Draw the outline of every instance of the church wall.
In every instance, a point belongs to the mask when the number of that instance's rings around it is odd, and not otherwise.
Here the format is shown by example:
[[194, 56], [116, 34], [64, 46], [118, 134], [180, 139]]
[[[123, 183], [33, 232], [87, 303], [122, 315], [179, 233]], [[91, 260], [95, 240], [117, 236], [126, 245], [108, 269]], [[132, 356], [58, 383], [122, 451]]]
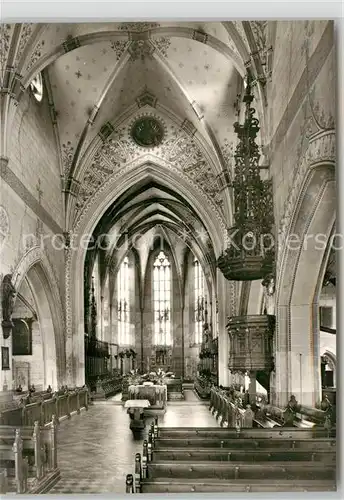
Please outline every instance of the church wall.
[[322, 288], [321, 293], [319, 299], [319, 307], [331, 307], [332, 309], [332, 328], [336, 329], [336, 288], [331, 285]]
[[[15, 388], [17, 382], [16, 377], [15, 371], [16, 365], [23, 363], [28, 363], [29, 367], [29, 383], [30, 385], [34, 384], [37, 391], [38, 390], [43, 390], [44, 372], [44, 365], [43, 350], [42, 339], [40, 330], [40, 326], [38, 321], [34, 321], [32, 325], [32, 355], [30, 356], [23, 355], [19, 356], [13, 356], [13, 388]], [[21, 382], [23, 389], [27, 389], [27, 386]]]
[[[303, 46], [295, 47], [295, 51], [303, 53], [306, 61], [308, 44], [308, 56], [307, 71], [295, 73], [294, 92], [286, 97], [284, 87], [288, 87], [288, 80], [285, 75], [279, 73], [274, 65], [273, 80], [276, 92], [268, 94], [269, 108], [278, 108], [278, 99], [287, 99], [286, 109], [280, 120], [274, 118], [270, 124], [275, 131], [271, 140], [270, 149], [271, 173], [274, 189], [274, 212], [277, 231], [286, 224], [283, 235], [288, 234], [289, 217], [297, 207], [296, 203], [304, 180], [311, 163], [333, 161], [335, 156], [327, 130], [334, 130], [336, 83], [333, 24], [328, 24], [317, 44], [314, 36], [304, 37]], [[299, 261], [296, 276], [297, 285], [291, 282], [291, 269], [287, 269], [285, 275], [277, 277], [277, 288], [279, 294], [277, 298], [277, 324], [276, 381], [277, 404], [284, 405], [291, 393], [297, 393], [303, 404], [314, 404], [319, 397], [320, 383], [320, 366], [319, 337], [311, 333], [318, 331], [317, 318], [313, 316], [312, 302], [315, 291], [315, 286], [308, 294], [305, 290], [315, 281], [301, 282], [315, 270], [322, 258], [321, 252], [309, 252], [307, 260], [303, 264]], [[299, 210], [300, 218], [293, 222], [296, 232], [305, 229], [306, 216], [311, 224], [307, 229], [307, 237], [313, 237], [321, 232], [327, 238], [332, 228], [328, 225], [333, 223], [331, 203], [323, 201], [327, 209], [323, 219], [318, 212], [317, 219], [311, 213], [315, 197], [319, 194], [316, 187], [310, 187], [302, 205], [305, 215]], [[285, 59], [286, 66], [290, 65], [290, 56], [287, 40], [285, 46], [275, 47], [274, 57]], [[281, 303], [283, 293], [288, 294], [291, 286], [295, 290], [289, 306]], [[305, 361], [311, 353], [311, 363], [302, 362], [302, 377], [299, 376], [301, 356], [299, 360], [296, 355], [301, 352]], [[280, 253], [287, 241], [279, 240]], [[284, 354], [289, 341], [291, 354]], [[299, 331], [307, 331], [307, 336], [298, 336]], [[307, 294], [302, 298], [296, 298], [297, 289], [299, 294]], [[290, 263], [293, 259], [293, 251], [289, 250]], [[297, 299], [300, 305], [295, 308]]]
[[[42, 338], [41, 334], [39, 321], [35, 320], [32, 324], [32, 355], [19, 355], [13, 356], [13, 388], [15, 388], [20, 382], [24, 390], [28, 388], [27, 384], [34, 384], [37, 391], [39, 388], [43, 389], [42, 382], [44, 379], [44, 364]], [[23, 319], [32, 317], [32, 312], [18, 299], [16, 300], [12, 318], [19, 318]], [[24, 281], [19, 290], [21, 294], [33, 307], [37, 313], [37, 307], [27, 283]], [[16, 367], [24, 364], [28, 364], [28, 377], [26, 377], [26, 384], [21, 380], [17, 381]]]
[[26, 238], [26, 235], [36, 235], [37, 225], [37, 219], [35, 214], [15, 192], [3, 181], [1, 184], [1, 204], [5, 207], [9, 220], [9, 231], [2, 244], [0, 263], [0, 268], [3, 275], [13, 271], [26, 251], [26, 240], [31, 247], [30, 241], [32, 238]]
[[[17, 194], [4, 182], [1, 183], [1, 198], [0, 202], [6, 209], [9, 221], [9, 232], [2, 243], [0, 262], [0, 272], [3, 276], [16, 270], [17, 267], [26, 254], [28, 250], [38, 244], [43, 248], [52, 269], [56, 281], [52, 283], [52, 287], [56, 287], [55, 283], [60, 283], [59, 291], [61, 299], [63, 302], [64, 290], [64, 251], [58, 249], [54, 250], [54, 234], [47, 225], [41, 226], [36, 214], [25, 202], [21, 197]], [[0, 385], [1, 391], [6, 381], [7, 388], [13, 386], [15, 373], [11, 371], [8, 372], [0, 371]], [[32, 382], [36, 385], [39, 379], [39, 374], [37, 370], [41, 370], [42, 364], [41, 357], [39, 363], [35, 358], [32, 364], [36, 373]], [[9, 347], [11, 352], [11, 338], [5, 340], [1, 334], [0, 343], [1, 346]], [[36, 234], [43, 230], [44, 240], [36, 238]], [[35, 342], [38, 346], [39, 341]], [[25, 276], [20, 276], [21, 279]]]
[[313, 117], [313, 112], [316, 119], [323, 129], [333, 126], [331, 123], [335, 115], [335, 94], [334, 51], [331, 51], [318, 77], [312, 86], [310, 86], [311, 100], [306, 99], [302, 102], [289, 129], [286, 132], [280, 143], [276, 144], [276, 148], [272, 156], [271, 173], [273, 177], [274, 189], [275, 215], [277, 225], [283, 215], [284, 209], [284, 205], [293, 186], [302, 160], [306, 152], [309, 143], [308, 136], [322, 130], [317, 126]]
[[[269, 98], [270, 137], [272, 138], [283, 121], [285, 113], [292, 114], [297, 110], [297, 104], [295, 110], [290, 107], [291, 101], [299, 91], [297, 88], [300, 84], [300, 80], [305, 81], [307, 63], [306, 48], [308, 52], [308, 58], [314, 58], [313, 64], [308, 64], [310, 70], [317, 64], [317, 59], [323, 43], [322, 38], [327, 38], [331, 36], [329, 26], [333, 22], [317, 20], [315, 21], [279, 21], [276, 25], [276, 35], [273, 50], [273, 72]], [[310, 71], [310, 77], [312, 78], [312, 71]]]
[[[333, 311], [332, 314], [332, 328], [336, 329], [336, 290], [334, 287], [329, 285], [329, 286], [323, 288], [320, 295], [319, 300], [319, 306], [331, 307]], [[327, 352], [332, 354], [336, 357], [336, 346], [337, 336], [333, 334], [321, 331], [320, 334], [320, 355], [322, 356]]]
[[[15, 114], [9, 142], [8, 159], [1, 159], [2, 167], [1, 194], [0, 204], [5, 208], [8, 217], [9, 231], [2, 245], [0, 263], [0, 274], [5, 275], [14, 271], [29, 249], [38, 245], [42, 248], [51, 266], [56, 281], [59, 285], [59, 293], [63, 304], [64, 292], [64, 254], [62, 237], [64, 220], [60, 172], [56, 147], [46, 94], [41, 103], [36, 102], [29, 90], [24, 95], [17, 108]], [[34, 362], [35, 370], [39, 370], [42, 363]], [[3, 338], [0, 345], [7, 345]], [[36, 375], [38, 381], [39, 376], [38, 371]], [[51, 286], [56, 287], [55, 282]], [[1, 388], [4, 383], [0, 382]], [[15, 375], [11, 373], [10, 378]]]
[[38, 199], [37, 185], [40, 179], [41, 184], [40, 188], [43, 192], [41, 204], [59, 226], [63, 227], [64, 220], [63, 215], [63, 199], [61, 187], [61, 175], [58, 159], [58, 155], [46, 92], [45, 91], [42, 102], [37, 102], [29, 90], [24, 95], [18, 106], [11, 131], [11, 137], [9, 155], [9, 166], [12, 171], [34, 197]]

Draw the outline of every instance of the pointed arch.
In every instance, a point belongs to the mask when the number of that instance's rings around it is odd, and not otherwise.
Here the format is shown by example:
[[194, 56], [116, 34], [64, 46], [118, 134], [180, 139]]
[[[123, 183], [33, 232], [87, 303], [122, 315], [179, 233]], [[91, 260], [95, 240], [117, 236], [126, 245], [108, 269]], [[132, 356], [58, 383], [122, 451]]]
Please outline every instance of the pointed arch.
[[23, 279], [27, 277], [31, 285], [37, 304], [39, 318], [44, 323], [44, 329], [42, 326], [42, 340], [45, 345], [46, 351], [46, 362], [55, 365], [52, 369], [55, 374], [52, 381], [49, 373], [46, 372], [45, 380], [50, 380], [55, 385], [61, 385], [66, 382], [65, 369], [66, 357], [64, 327], [64, 311], [59, 291], [59, 284], [55, 276], [55, 274], [46, 254], [42, 251], [41, 247], [37, 246], [30, 249], [22, 258], [16, 267], [13, 273], [13, 283], [16, 289], [19, 289]]

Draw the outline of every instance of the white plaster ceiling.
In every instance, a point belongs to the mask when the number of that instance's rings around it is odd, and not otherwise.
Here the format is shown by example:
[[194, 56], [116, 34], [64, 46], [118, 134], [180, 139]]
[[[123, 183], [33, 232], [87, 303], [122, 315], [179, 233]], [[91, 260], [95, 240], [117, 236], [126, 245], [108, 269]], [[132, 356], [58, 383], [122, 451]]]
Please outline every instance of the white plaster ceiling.
[[[238, 71], [238, 63], [244, 68], [244, 61], [240, 61], [239, 51], [222, 22], [202, 23], [198, 22], [182, 23], [175, 22], [155, 23], [109, 23], [49, 24], [42, 28], [24, 67], [30, 76], [37, 69], [45, 67], [51, 86], [53, 103], [56, 111], [62, 158], [66, 152], [75, 162], [79, 161], [105, 122], [114, 122], [131, 107], [136, 105], [136, 98], [147, 88], [157, 99], [157, 103], [179, 117], [180, 121], [188, 119], [213, 149], [220, 163], [228, 160], [228, 149], [237, 140], [232, 127], [236, 117], [234, 106], [237, 95], [242, 87], [242, 79]], [[131, 52], [140, 37], [154, 47], [154, 53], [143, 58]], [[74, 49], [64, 54], [63, 44], [76, 37], [78, 41]], [[193, 30], [208, 37], [207, 43], [193, 39]], [[88, 122], [92, 111], [98, 106], [99, 110], [92, 126]], [[232, 61], [228, 53], [234, 53]], [[79, 157], [74, 157], [77, 150]]]
[[[130, 133], [133, 120], [144, 114], [157, 117], [164, 124], [165, 132], [163, 142], [151, 151], [153, 160], [167, 168], [173, 169], [185, 185], [190, 182], [216, 214], [224, 228], [231, 215], [230, 195], [222, 189], [222, 175], [232, 171], [234, 149], [237, 139], [232, 125], [237, 119], [237, 97], [243, 90], [243, 81], [248, 55], [251, 51], [250, 39], [247, 35], [250, 23], [238, 21], [225, 22], [144, 22], [57, 24], [25, 24], [21, 26], [16, 61], [24, 87], [28, 88], [34, 76], [42, 70], [46, 78], [46, 88], [58, 139], [57, 143], [66, 186], [72, 177], [80, 184], [69, 220], [76, 221], [106, 183], [111, 182], [113, 176], [122, 175], [128, 164], [139, 165], [140, 157], [144, 163], [147, 152], [133, 143]], [[165, 192], [157, 194], [165, 200], [154, 204], [151, 212], [144, 207], [144, 216], [149, 220], [159, 219], [170, 232], [176, 214], [181, 228], [185, 214], [166, 206], [166, 199], [171, 195]], [[1, 68], [10, 53], [11, 37], [15, 40], [18, 33], [10, 27], [4, 30], [4, 43], [0, 50]], [[140, 217], [135, 208], [116, 223], [133, 227]], [[143, 104], [139, 98], [148, 93], [152, 96], [154, 102]], [[106, 138], [99, 132], [110, 124], [114, 130]], [[157, 195], [148, 190], [134, 202]]]

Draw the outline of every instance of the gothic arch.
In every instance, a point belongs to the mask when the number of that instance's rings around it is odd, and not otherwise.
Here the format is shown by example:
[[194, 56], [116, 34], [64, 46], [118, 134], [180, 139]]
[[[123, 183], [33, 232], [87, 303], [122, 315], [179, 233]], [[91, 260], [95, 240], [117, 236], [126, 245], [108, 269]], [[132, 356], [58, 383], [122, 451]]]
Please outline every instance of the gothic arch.
[[279, 240], [280, 265], [278, 270], [276, 291], [277, 319], [276, 346], [276, 377], [277, 391], [280, 395], [279, 404], [285, 404], [291, 393], [295, 394], [302, 404], [314, 405], [319, 398], [321, 389], [320, 378], [319, 334], [317, 294], [317, 287], [328, 240], [332, 232], [335, 219], [336, 192], [333, 162], [320, 162], [309, 167], [302, 182], [288, 228], [284, 234], [285, 236], [296, 235], [300, 244], [291, 244], [291, 239]]
[[[110, 122], [114, 131], [104, 142], [98, 134], [91, 142], [83, 154], [81, 160], [75, 165], [70, 173], [70, 182], [76, 188], [70, 188], [71, 192], [75, 192], [75, 196], [69, 198], [67, 206], [67, 219], [69, 227], [75, 224], [75, 220], [86, 204], [103, 189], [105, 183], [111, 182], [114, 177], [120, 177], [125, 171], [149, 160], [175, 172], [181, 179], [176, 178], [177, 184], [181, 184], [185, 180], [189, 180], [209, 203], [230, 226], [232, 218], [232, 204], [229, 190], [221, 190], [217, 179], [221, 173], [221, 165], [218, 158], [210, 146], [206, 144], [203, 137], [198, 132], [191, 136], [181, 129], [181, 119], [159, 106], [139, 111], [136, 107], [128, 109], [120, 116]], [[134, 143], [130, 136], [131, 127], [135, 120], [146, 116], [156, 118], [164, 127], [166, 140], [157, 147], [144, 151]], [[202, 177], [203, 169], [206, 174], [205, 181]], [[187, 173], [183, 170], [187, 167]], [[215, 207], [214, 198], [217, 204]]]
[[[38, 314], [41, 325], [42, 341], [44, 345], [46, 356], [45, 361], [48, 361], [56, 366], [55, 373], [51, 382], [55, 385], [63, 384], [65, 375], [64, 373], [65, 359], [64, 316], [64, 312], [59, 292], [59, 286], [52, 267], [41, 247], [37, 246], [32, 248], [23, 256], [13, 272], [13, 284], [18, 291], [24, 278], [27, 277], [32, 289], [37, 304]], [[50, 374], [45, 373], [45, 379], [50, 381]]]
[[93, 197], [90, 197], [77, 218], [74, 223], [72, 232], [79, 236], [81, 231], [88, 230], [87, 234], [91, 234], [90, 230], [94, 228], [96, 223], [104, 212], [111, 204], [114, 200], [128, 189], [143, 179], [150, 177], [156, 180], [163, 186], [178, 186], [178, 192], [188, 200], [204, 223], [210, 235], [217, 255], [221, 252], [226, 231], [226, 227], [224, 219], [218, 211], [211, 199], [207, 199], [207, 206], [205, 206], [204, 194], [202, 190], [188, 178], [184, 176], [167, 162], [150, 155], [145, 155], [134, 161], [126, 167], [117, 171], [103, 184], [99, 190], [95, 192]]
[[[128, 189], [144, 179], [150, 176], [163, 185], [178, 185], [178, 192], [188, 200], [204, 223], [208, 231], [214, 247], [215, 254], [219, 255], [221, 251], [226, 228], [223, 222], [212, 206], [211, 202], [205, 204], [204, 199], [199, 190], [183, 179], [171, 169], [149, 162], [150, 157], [147, 156], [142, 164], [142, 157], [137, 164], [123, 171], [117, 172], [108, 183], [104, 184], [98, 191], [95, 198], [90, 201], [78, 218], [73, 229], [72, 247], [66, 252], [66, 330], [67, 334], [66, 343], [67, 375], [71, 384], [84, 385], [84, 358], [83, 297], [84, 293], [82, 280], [84, 264], [87, 246], [84, 242], [84, 235], [91, 235], [98, 221], [112, 202]], [[77, 357], [72, 355], [72, 353], [78, 353]]]

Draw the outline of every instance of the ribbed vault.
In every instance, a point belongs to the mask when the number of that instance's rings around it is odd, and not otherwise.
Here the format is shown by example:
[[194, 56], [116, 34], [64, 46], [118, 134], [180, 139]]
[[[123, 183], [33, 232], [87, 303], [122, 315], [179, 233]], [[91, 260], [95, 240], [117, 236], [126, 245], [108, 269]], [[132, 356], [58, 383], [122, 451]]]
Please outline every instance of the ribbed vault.
[[215, 278], [216, 259], [212, 241], [206, 228], [199, 216], [187, 200], [178, 192], [159, 183], [152, 177], [148, 177], [125, 191], [122, 195], [118, 197], [102, 216], [94, 230], [90, 246], [94, 250], [101, 249], [103, 253], [103, 268], [102, 276], [106, 275], [108, 270], [116, 271], [122, 259], [130, 249], [134, 249], [141, 259], [141, 268], [142, 278], [144, 275], [149, 249], [160, 242], [167, 241], [171, 249], [179, 255], [174, 258], [181, 278], [181, 271], [182, 257], [187, 249], [194, 253], [207, 271], [207, 276]]

